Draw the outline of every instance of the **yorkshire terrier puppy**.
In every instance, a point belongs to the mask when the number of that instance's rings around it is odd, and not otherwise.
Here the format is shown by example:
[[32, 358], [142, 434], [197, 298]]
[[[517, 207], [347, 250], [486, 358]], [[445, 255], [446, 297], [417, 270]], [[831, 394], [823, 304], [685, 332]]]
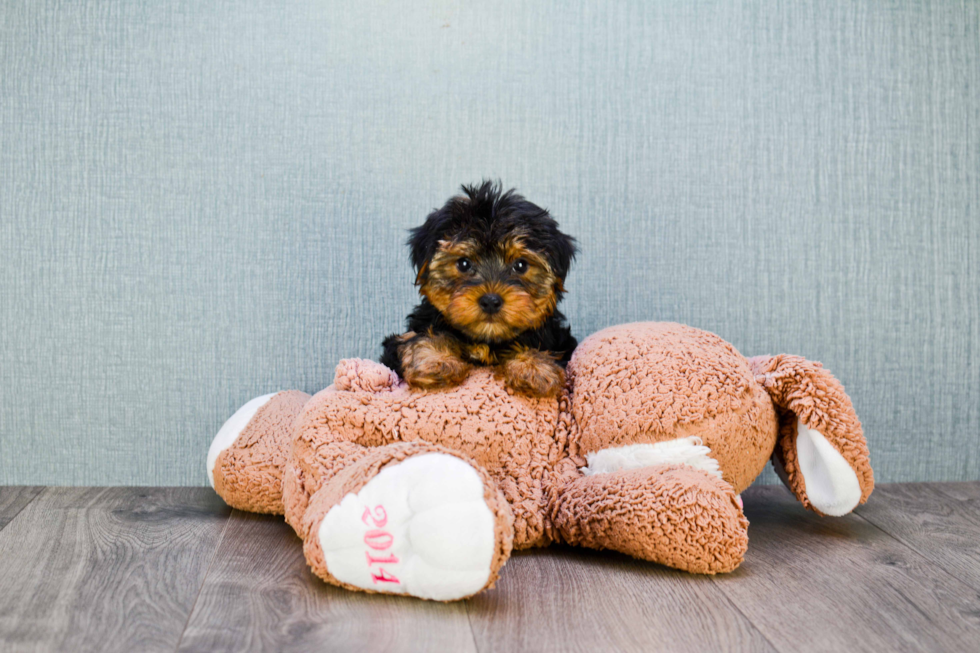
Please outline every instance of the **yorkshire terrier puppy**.
[[549, 213], [512, 190], [505, 192], [490, 181], [478, 186], [462, 186], [464, 195], [451, 198], [443, 207], [432, 212], [421, 226], [412, 229], [408, 243], [422, 301], [407, 317], [407, 333], [391, 335], [384, 340], [381, 362], [398, 373], [412, 387], [433, 389], [461, 384], [474, 366], [492, 366], [510, 389], [522, 394], [537, 397], [554, 397], [564, 384], [564, 367], [577, 343], [557, 306], [565, 292], [563, 282], [576, 252], [575, 239], [561, 232]]

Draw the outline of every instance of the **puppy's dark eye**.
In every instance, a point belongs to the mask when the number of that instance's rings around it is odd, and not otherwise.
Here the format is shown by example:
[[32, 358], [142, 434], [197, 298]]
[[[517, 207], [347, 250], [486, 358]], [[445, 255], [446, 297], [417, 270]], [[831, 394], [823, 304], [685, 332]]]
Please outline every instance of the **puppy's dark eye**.
[[528, 269], [529, 265], [527, 261], [523, 259], [519, 259], [513, 263], [513, 268], [514, 272], [518, 274], [524, 274]]
[[465, 273], [469, 271], [472, 267], [471, 261], [467, 258], [464, 257], [457, 260], [456, 265], [457, 268], [460, 272]]

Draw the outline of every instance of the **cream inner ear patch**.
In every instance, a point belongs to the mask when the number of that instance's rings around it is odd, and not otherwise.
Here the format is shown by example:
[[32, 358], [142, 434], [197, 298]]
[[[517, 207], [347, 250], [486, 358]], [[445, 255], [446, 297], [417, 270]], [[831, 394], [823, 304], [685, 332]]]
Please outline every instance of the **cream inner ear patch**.
[[340, 581], [360, 588], [437, 600], [450, 600], [465, 597], [482, 589], [489, 580], [495, 546], [494, 515], [485, 502], [483, 482], [475, 470], [462, 460], [446, 454], [435, 453], [415, 456], [381, 471], [356, 494], [349, 494], [330, 510], [321, 523], [318, 534], [328, 572]]
[[710, 448], [703, 445], [701, 439], [695, 436], [649, 444], [637, 444], [605, 449], [586, 455], [587, 466], [580, 469], [584, 475], [589, 475], [654, 466], [664, 464], [685, 464], [723, 478], [718, 462], [712, 457]]
[[860, 484], [856, 474], [849, 464], [831, 443], [818, 431], [807, 427], [802, 421], [798, 419], [796, 445], [799, 468], [804, 480], [806, 495], [813, 507], [828, 516], [842, 516], [851, 512], [859, 503], [861, 496]]

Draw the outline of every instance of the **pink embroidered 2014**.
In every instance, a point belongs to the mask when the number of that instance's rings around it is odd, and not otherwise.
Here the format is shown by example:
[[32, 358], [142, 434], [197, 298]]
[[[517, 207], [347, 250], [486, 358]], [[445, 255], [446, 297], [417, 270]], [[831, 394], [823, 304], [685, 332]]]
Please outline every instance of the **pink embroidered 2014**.
[[[387, 515], [383, 506], [376, 505], [372, 514], [371, 508], [365, 508], [362, 517], [362, 522], [370, 527], [369, 519], [374, 524], [375, 528], [366, 532], [363, 539], [365, 544], [372, 549], [379, 552], [389, 549], [393, 543], [394, 539], [392, 534], [381, 529], [387, 524]], [[380, 582], [400, 584], [399, 579], [384, 568], [379, 566], [377, 572], [371, 571], [372, 581], [376, 584]], [[370, 552], [365, 551], [368, 566], [376, 564], [396, 564], [400, 561], [393, 553], [383, 557], [372, 556]]]
[[378, 529], [374, 529], [366, 533], [364, 537], [364, 542], [373, 549], [379, 551], [389, 549], [393, 541], [393, 536], [388, 532]]

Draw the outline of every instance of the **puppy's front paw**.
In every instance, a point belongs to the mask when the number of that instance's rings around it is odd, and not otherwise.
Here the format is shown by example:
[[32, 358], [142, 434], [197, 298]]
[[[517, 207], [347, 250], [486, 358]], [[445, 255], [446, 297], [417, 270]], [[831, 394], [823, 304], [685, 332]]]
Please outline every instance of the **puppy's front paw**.
[[439, 337], [422, 337], [404, 344], [401, 349], [403, 376], [410, 386], [425, 389], [437, 389], [458, 385], [466, 379], [471, 369], [471, 365], [462, 360], [458, 345], [447, 338]]
[[518, 393], [534, 397], [547, 398], [557, 396], [564, 383], [564, 371], [549, 354], [537, 350], [527, 349], [518, 352], [503, 364], [503, 374], [506, 385]]

